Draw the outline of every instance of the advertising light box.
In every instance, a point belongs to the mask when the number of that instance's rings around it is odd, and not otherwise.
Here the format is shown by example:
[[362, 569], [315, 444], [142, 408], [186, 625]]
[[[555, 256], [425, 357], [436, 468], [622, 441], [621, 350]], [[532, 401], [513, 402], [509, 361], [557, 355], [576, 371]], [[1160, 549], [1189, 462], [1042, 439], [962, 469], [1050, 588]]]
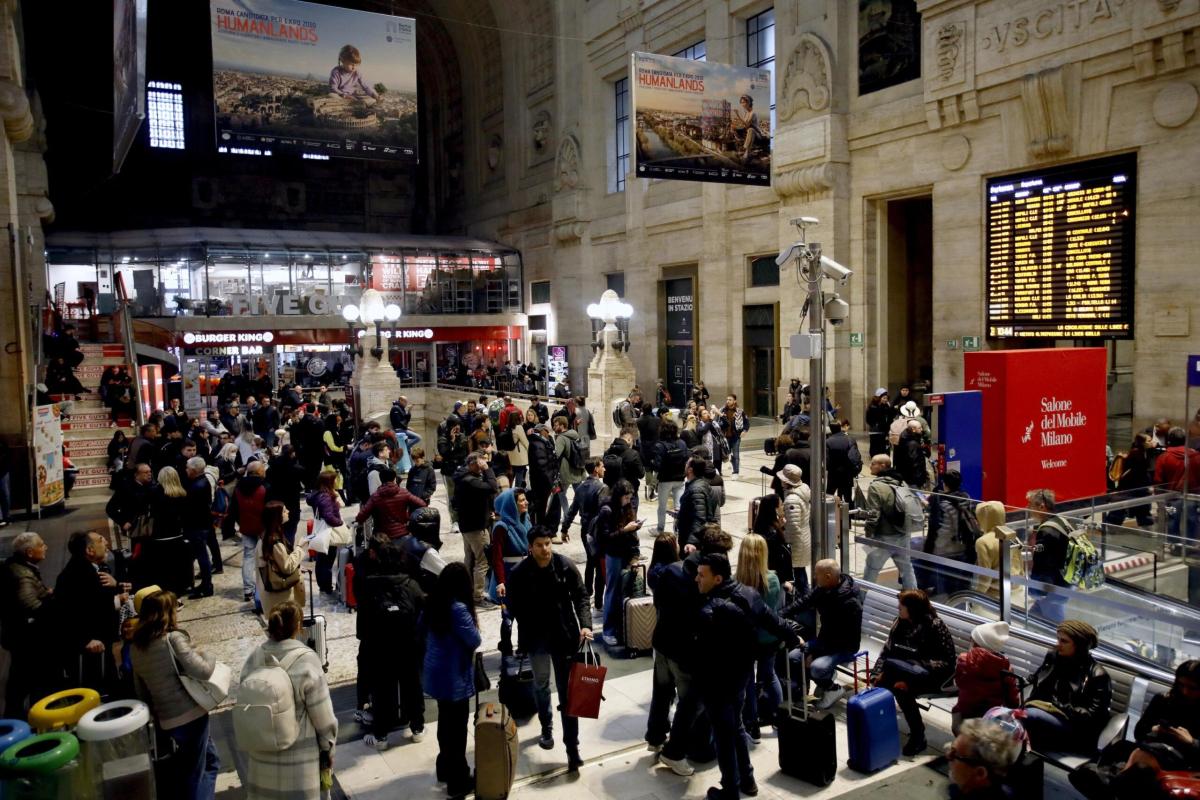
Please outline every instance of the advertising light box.
[[1011, 506], [1025, 507], [1027, 491], [1050, 487], [1060, 501], [1104, 494], [1107, 411], [1106, 352], [1104, 348], [1061, 348], [972, 352], [964, 354], [966, 389], [979, 389], [983, 398], [983, 500], [999, 500]]
[[398, 160], [417, 159], [416, 25], [413, 19], [290, 0], [211, 0], [213, 79], [217, 141], [219, 147], [294, 151], [312, 155]]

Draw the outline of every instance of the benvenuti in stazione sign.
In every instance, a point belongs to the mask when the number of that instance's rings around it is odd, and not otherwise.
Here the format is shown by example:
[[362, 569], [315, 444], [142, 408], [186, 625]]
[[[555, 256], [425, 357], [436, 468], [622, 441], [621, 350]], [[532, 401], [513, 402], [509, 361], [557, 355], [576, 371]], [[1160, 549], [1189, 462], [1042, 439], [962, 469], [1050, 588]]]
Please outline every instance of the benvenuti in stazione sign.
[[965, 388], [983, 392], [983, 499], [1003, 501], [1007, 505], [1024, 507], [1028, 490], [1050, 487], [1062, 501], [1105, 493], [1105, 454], [1107, 411], [1106, 354], [1104, 348], [1060, 349], [1010, 350], [965, 353]]

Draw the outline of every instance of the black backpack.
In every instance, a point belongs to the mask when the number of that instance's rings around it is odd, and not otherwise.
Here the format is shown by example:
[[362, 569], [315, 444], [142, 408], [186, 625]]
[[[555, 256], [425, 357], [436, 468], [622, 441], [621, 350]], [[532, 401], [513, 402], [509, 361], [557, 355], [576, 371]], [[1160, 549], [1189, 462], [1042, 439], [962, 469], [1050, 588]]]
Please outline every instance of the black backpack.
[[603, 455], [603, 463], [605, 470], [604, 483], [610, 487], [623, 477], [623, 459], [621, 455], [615, 452], [611, 448]]
[[956, 502], [958, 509], [958, 537], [964, 546], [964, 561], [972, 564], [976, 563], [976, 543], [982, 534], [981, 529], [974, 511], [973, 504], [968, 500], [959, 498]]
[[497, 440], [497, 448], [504, 451], [513, 451], [517, 448], [511, 425], [498, 433]]
[[690, 454], [686, 445], [680, 439], [665, 444], [666, 449], [659, 465], [659, 472], [666, 472], [670, 474], [683, 474]]
[[568, 438], [569, 445], [566, 451], [565, 457], [571, 470], [575, 472], [583, 471], [585, 466], [585, 451], [583, 442], [581, 438]]

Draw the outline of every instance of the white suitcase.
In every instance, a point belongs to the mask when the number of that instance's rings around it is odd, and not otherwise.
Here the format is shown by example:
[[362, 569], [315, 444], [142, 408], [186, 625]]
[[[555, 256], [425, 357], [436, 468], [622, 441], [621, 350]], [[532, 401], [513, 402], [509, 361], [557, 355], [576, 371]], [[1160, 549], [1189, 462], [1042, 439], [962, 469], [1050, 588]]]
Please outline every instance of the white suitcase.
[[310, 615], [305, 618], [302, 623], [301, 639], [305, 644], [316, 652], [322, 665], [323, 671], [328, 671], [329, 662], [326, 620], [324, 616], [315, 614], [313, 575], [310, 570], [309, 575], [309, 583]]

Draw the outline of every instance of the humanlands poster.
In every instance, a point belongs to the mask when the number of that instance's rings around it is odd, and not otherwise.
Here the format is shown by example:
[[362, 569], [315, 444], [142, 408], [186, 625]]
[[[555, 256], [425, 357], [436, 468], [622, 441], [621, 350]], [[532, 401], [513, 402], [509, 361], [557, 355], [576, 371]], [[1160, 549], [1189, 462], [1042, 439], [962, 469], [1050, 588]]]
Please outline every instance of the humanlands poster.
[[230, 149], [292, 150], [320, 156], [415, 160], [417, 156], [417, 113], [415, 23], [412, 19], [289, 0], [210, 0], [217, 146]]
[[631, 76], [636, 177], [705, 181], [766, 186], [770, 184], [771, 150], [771, 74], [766, 70], [643, 53], [632, 53]]

